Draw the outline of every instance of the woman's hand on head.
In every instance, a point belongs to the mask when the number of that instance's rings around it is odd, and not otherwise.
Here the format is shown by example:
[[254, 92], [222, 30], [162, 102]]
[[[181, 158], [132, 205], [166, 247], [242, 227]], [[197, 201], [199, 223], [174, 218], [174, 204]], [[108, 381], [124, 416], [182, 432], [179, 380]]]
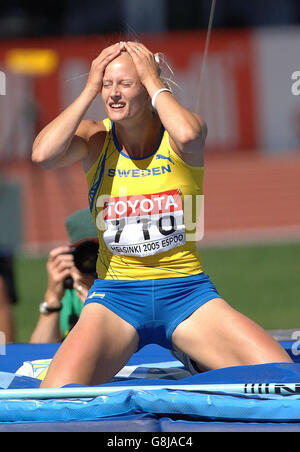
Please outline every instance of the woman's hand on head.
[[136, 70], [142, 84], [146, 86], [148, 81], [153, 80], [159, 80], [159, 66], [155, 59], [155, 55], [144, 46], [143, 44], [134, 42], [124, 42], [124, 47], [129, 54], [132, 58], [136, 68]]
[[103, 78], [105, 70], [108, 64], [121, 54], [121, 52], [124, 47], [124, 43], [120, 42], [122, 43], [117, 43], [106, 48], [101, 52], [97, 58], [92, 61], [91, 68], [89, 74], [88, 80], [86, 85], [86, 89], [93, 91], [96, 95], [101, 92], [103, 83]]

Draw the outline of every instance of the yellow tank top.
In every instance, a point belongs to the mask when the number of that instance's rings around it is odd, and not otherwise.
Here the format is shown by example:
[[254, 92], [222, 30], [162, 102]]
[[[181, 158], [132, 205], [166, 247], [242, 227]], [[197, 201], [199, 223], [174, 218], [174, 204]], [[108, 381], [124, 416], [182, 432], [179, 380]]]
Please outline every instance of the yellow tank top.
[[114, 125], [109, 119], [105, 119], [106, 137], [103, 148], [98, 158], [86, 174], [88, 184], [90, 209], [99, 233], [99, 252], [97, 264], [97, 274], [100, 279], [111, 279], [122, 280], [185, 277], [203, 272], [200, 256], [196, 244], [196, 224], [200, 222], [196, 217], [203, 216], [203, 167], [193, 167], [184, 162], [171, 148], [168, 133], [162, 128], [159, 144], [152, 154], [144, 158], [132, 158], [122, 152], [117, 141]]

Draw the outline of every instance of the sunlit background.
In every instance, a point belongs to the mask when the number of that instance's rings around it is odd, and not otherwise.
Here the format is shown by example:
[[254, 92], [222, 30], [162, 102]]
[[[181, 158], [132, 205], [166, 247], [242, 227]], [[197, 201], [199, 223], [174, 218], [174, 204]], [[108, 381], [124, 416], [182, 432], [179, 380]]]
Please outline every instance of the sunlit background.
[[[137, 40], [163, 55], [166, 76], [176, 82], [175, 95], [185, 106], [202, 114], [208, 125], [209, 132], [205, 160], [205, 235], [200, 245], [205, 268], [225, 298], [232, 304], [267, 328], [296, 328], [300, 321], [300, 152], [300, 71], [300, 8], [298, 0], [217, 0], [210, 45], [201, 87], [200, 76], [211, 5], [211, 0], [114, 0], [103, 2], [99, 0], [62, 0], [58, 2], [45, 0], [38, 5], [32, 1], [10, 1], [0, 7], [0, 250], [14, 256], [18, 301], [14, 308], [17, 341], [27, 341], [38, 316], [38, 306], [43, 296], [47, 278], [45, 264], [49, 249], [68, 242], [63, 220], [77, 209], [88, 206], [86, 182], [79, 163], [68, 168], [47, 172], [32, 164], [30, 155], [33, 141], [38, 132], [77, 97], [85, 85], [91, 62], [105, 46], [121, 40]], [[86, 114], [85, 118], [102, 119], [105, 113], [98, 98]]]

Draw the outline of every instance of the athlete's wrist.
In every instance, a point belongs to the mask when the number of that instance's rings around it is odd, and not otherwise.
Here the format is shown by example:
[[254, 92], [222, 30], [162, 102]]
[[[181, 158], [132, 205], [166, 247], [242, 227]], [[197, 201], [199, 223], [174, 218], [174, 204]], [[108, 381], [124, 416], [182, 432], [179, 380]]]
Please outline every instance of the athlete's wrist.
[[62, 307], [61, 298], [56, 294], [54, 294], [50, 292], [46, 292], [43, 301], [45, 301], [49, 307], [54, 308], [60, 308]]
[[45, 315], [47, 316], [51, 314], [59, 314], [62, 308], [62, 306], [57, 307], [53, 307], [48, 304], [44, 299], [40, 304], [39, 307], [39, 311], [41, 315]]

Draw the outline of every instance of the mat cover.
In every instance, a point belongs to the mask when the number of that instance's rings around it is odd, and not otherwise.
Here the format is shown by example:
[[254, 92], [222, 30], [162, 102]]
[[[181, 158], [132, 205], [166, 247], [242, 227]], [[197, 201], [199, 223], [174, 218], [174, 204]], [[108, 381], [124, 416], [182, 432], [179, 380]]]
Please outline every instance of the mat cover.
[[[300, 422], [300, 395], [283, 396], [279, 395], [240, 395], [209, 393], [192, 393], [187, 390], [191, 384], [268, 383], [289, 383], [300, 382], [300, 363], [284, 364], [267, 364], [252, 366], [238, 366], [206, 372], [195, 376], [190, 376], [180, 363], [166, 350], [158, 346], [151, 345], [146, 347], [132, 357], [126, 366], [112, 382], [102, 386], [124, 386], [124, 390], [108, 396], [101, 396], [90, 399], [26, 400], [10, 400], [0, 401], [0, 423], [34, 423], [95, 421], [120, 420], [124, 416], [155, 416], [158, 420], [161, 418], [176, 419], [180, 418], [194, 426], [193, 422], [239, 422], [287, 424]], [[40, 379], [17, 375], [16, 371], [26, 362], [31, 362], [37, 359], [51, 359], [59, 344], [41, 346], [12, 345], [7, 347], [7, 355], [0, 358], [0, 388], [5, 389], [28, 388], [39, 388]], [[159, 385], [163, 384], [185, 384], [186, 391], [159, 390], [154, 392], [145, 390], [131, 391], [125, 388], [129, 385]], [[172, 425], [164, 423], [165, 427]]]

